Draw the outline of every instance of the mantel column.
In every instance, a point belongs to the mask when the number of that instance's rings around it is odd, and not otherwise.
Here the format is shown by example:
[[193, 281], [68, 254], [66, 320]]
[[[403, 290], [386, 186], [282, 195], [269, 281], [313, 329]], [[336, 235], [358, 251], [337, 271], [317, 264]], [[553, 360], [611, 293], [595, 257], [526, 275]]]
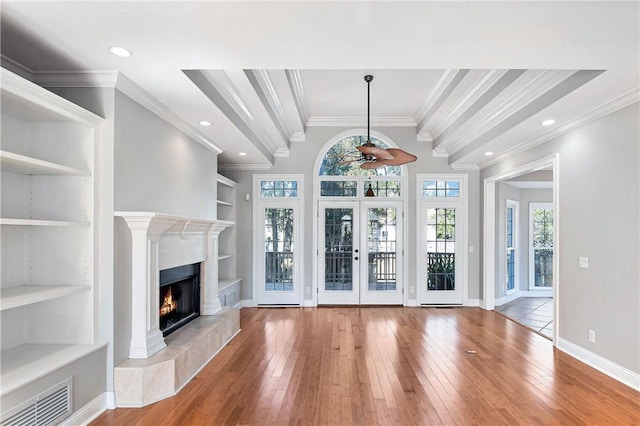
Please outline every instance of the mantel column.
[[158, 245], [161, 234], [171, 225], [164, 223], [159, 223], [151, 217], [124, 217], [132, 235], [131, 272], [131, 294], [132, 298], [130, 358], [148, 358], [165, 347], [164, 337], [159, 329], [159, 294]]
[[205, 263], [202, 280], [202, 304], [201, 315], [214, 315], [222, 310], [222, 307], [219, 299], [218, 292], [219, 287], [218, 282], [218, 256], [219, 236], [221, 232], [229, 226], [229, 224], [213, 224], [207, 235], [207, 258], [204, 263]]

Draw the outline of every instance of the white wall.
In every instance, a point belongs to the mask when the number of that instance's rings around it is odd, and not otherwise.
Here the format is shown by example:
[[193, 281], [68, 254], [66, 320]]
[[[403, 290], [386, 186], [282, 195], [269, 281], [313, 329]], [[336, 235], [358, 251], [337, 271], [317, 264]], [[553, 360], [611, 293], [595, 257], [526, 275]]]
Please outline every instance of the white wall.
[[[559, 221], [559, 321], [559, 337], [568, 341], [636, 373], [640, 373], [640, 258], [639, 196], [640, 192], [639, 107], [637, 103], [483, 170], [480, 178], [492, 176], [555, 153], [559, 153], [559, 209], [556, 216]], [[589, 269], [578, 268], [579, 256], [589, 256]], [[596, 343], [588, 341], [588, 329], [596, 331]]]
[[[252, 261], [252, 250], [254, 221], [251, 201], [245, 201], [245, 193], [252, 193], [252, 174], [262, 174], [301, 173], [305, 175], [305, 230], [305, 251], [304, 255], [305, 273], [303, 280], [305, 287], [311, 289], [315, 280], [312, 269], [313, 255], [312, 247], [313, 235], [313, 184], [315, 172], [313, 168], [317, 156], [325, 144], [336, 135], [350, 129], [342, 127], [308, 127], [306, 133], [306, 142], [292, 143], [290, 157], [286, 158], [277, 158], [272, 169], [265, 171], [224, 171], [223, 173], [237, 182], [237, 207], [238, 269], [243, 275], [242, 299], [253, 299]], [[408, 209], [405, 213], [405, 222], [408, 227], [408, 283], [407, 288], [416, 283], [416, 220], [415, 216], [416, 204], [416, 188], [415, 179], [416, 173], [467, 173], [469, 177], [469, 245], [474, 246], [474, 253], [469, 253], [469, 298], [474, 299], [480, 298], [479, 285], [479, 258], [478, 254], [480, 222], [478, 216], [472, 213], [479, 209], [479, 171], [460, 172], [452, 170], [448, 165], [446, 158], [432, 158], [430, 143], [416, 142], [416, 130], [411, 127], [381, 127], [374, 129], [387, 136], [402, 148], [418, 156], [418, 161], [408, 164], [408, 187], [405, 192], [409, 198]], [[416, 293], [409, 293], [409, 299], [416, 299]], [[303, 289], [306, 299], [310, 299], [309, 293]]]

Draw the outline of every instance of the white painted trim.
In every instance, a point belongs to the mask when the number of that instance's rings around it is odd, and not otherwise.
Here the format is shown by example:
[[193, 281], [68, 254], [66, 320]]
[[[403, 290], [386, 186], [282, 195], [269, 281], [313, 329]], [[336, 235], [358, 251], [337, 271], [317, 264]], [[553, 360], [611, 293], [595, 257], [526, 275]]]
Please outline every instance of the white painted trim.
[[276, 157], [288, 157], [290, 156], [290, 152], [289, 148], [278, 148], [273, 152], [273, 156]]
[[33, 82], [33, 77], [34, 71], [22, 64], [4, 55], [5, 54], [0, 54], [1, 62], [1, 66], [6, 69], [17, 75], [21, 76], [23, 78]]
[[500, 298], [495, 299], [494, 301], [494, 305], [496, 306], [500, 306], [510, 302], [518, 298], [523, 297], [527, 297], [522, 295], [520, 291], [517, 291], [510, 293]]
[[[521, 239], [519, 230], [520, 222], [519, 216], [520, 214], [520, 203], [516, 200], [512, 200], [507, 198], [505, 204], [505, 212], [506, 214], [506, 209], [510, 207], [514, 209], [513, 226], [513, 234], [514, 242], [513, 240], [514, 258], [514, 288], [510, 290], [508, 288], [508, 280], [509, 279], [505, 279], [505, 294], [509, 295], [519, 291], [521, 284], [521, 278], [519, 273], [520, 267], [520, 259], [519, 252], [523, 249], [520, 246]], [[505, 276], [508, 278], [508, 273], [507, 269], [506, 256], [508, 253], [508, 249], [506, 246], [506, 238], [505, 239]], [[505, 219], [505, 224], [504, 231], [506, 236], [506, 216]]]
[[119, 72], [115, 70], [107, 70], [101, 71], [96, 70], [92, 71], [87, 71], [43, 72], [37, 71], [33, 73], [33, 82], [45, 87], [54, 87], [58, 88], [73, 87], [97, 87], [116, 88], [119, 77]]
[[[305, 289], [304, 279], [305, 275], [305, 215], [304, 211], [305, 203], [304, 191], [305, 185], [305, 174], [253, 174], [252, 179], [252, 189], [254, 226], [261, 226], [258, 220], [261, 216], [258, 211], [264, 207], [293, 207], [297, 218], [294, 228], [294, 237], [296, 242], [294, 256], [294, 261], [300, 266], [294, 269], [294, 282], [298, 287], [299, 295], [297, 304], [304, 305]], [[262, 230], [254, 229], [252, 243], [252, 252], [254, 261], [252, 265], [253, 287], [252, 286], [254, 306], [258, 305], [260, 285], [264, 282], [256, 277], [261, 277], [261, 270], [264, 259], [264, 243], [261, 239]], [[289, 180], [298, 182], [298, 197], [269, 197], [261, 198], [260, 193], [260, 180]]]
[[269, 108], [275, 118], [275, 123], [281, 132], [282, 136], [288, 140], [292, 132], [289, 128], [286, 118], [286, 114], [276, 90], [266, 69], [257, 69], [253, 70], [245, 70], [245, 74], [252, 74], [256, 81], [265, 98], [267, 105], [263, 105]]
[[536, 289], [532, 290], [520, 290], [520, 297], [526, 298], [539, 297], [550, 297], [552, 298], [554, 296], [553, 291], [553, 289]]
[[[367, 116], [310, 116], [306, 123], [307, 127], [319, 126], [326, 127], [355, 127], [366, 126], [367, 122]], [[391, 117], [373, 116], [370, 118], [371, 126], [378, 126], [383, 127], [387, 126], [392, 127], [415, 127], [416, 123], [413, 117]]]
[[[437, 173], [416, 173], [416, 190], [415, 194], [416, 198], [416, 229], [421, 230], [423, 226], [422, 209], [425, 205], [434, 206], [440, 205], [449, 207], [450, 206], [461, 209], [463, 218], [460, 228], [458, 228], [459, 223], [456, 219], [456, 230], [461, 233], [462, 238], [455, 240], [461, 244], [459, 253], [461, 265], [462, 285], [461, 294], [462, 292], [461, 302], [463, 306], [467, 306], [472, 299], [468, 298], [469, 286], [469, 269], [468, 265], [469, 253], [469, 204], [468, 200], [469, 196], [468, 174]], [[425, 180], [458, 180], [460, 183], [460, 197], [454, 198], [423, 197], [422, 192], [422, 182]], [[416, 298], [419, 305], [430, 303], [424, 300], [427, 296], [424, 293], [422, 283], [418, 281], [416, 284]], [[416, 248], [418, 259], [426, 250], [423, 235], [418, 234], [416, 237]], [[424, 270], [425, 266], [420, 262], [416, 262], [416, 277], [425, 276]]]
[[108, 396], [106, 391], [98, 396], [81, 408], [77, 410], [70, 416], [62, 421], [59, 425], [68, 426], [87, 425], [90, 423], [108, 409]]
[[424, 131], [417, 132], [417, 136], [416, 141], [419, 142], [433, 142], [433, 138], [429, 132], [422, 130]]
[[483, 269], [483, 297], [481, 305], [486, 310], [493, 310], [495, 305], [495, 257], [496, 237], [495, 230], [496, 214], [495, 191], [496, 183], [532, 171], [543, 169], [552, 166], [553, 170], [553, 199], [555, 215], [554, 220], [554, 252], [553, 256], [554, 280], [553, 294], [554, 304], [554, 344], [556, 344], [559, 334], [560, 325], [559, 314], [559, 290], [560, 284], [559, 265], [560, 260], [559, 255], [560, 250], [559, 231], [560, 222], [559, 199], [560, 194], [559, 169], [560, 165], [559, 154], [554, 154], [519, 166], [507, 171], [491, 176], [484, 179], [484, 216]]
[[614, 379], [640, 392], [640, 373], [634, 372], [584, 348], [569, 341], [563, 338], [558, 338], [556, 347], [560, 350], [590, 366]]
[[469, 163], [453, 163], [449, 166], [454, 170], [466, 170], [468, 171], [479, 170], [479, 168], [477, 164]]
[[307, 307], [317, 307], [317, 303], [313, 300], [306, 299], [302, 302], [304, 303], [300, 306]]
[[105, 393], [106, 395], [106, 408], [109, 409], [114, 409], [116, 408], [115, 397], [115, 392], [113, 391], [109, 391]]
[[433, 107], [447, 89], [453, 80], [456, 78], [457, 74], [460, 70], [456, 69], [445, 69], [443, 72], [438, 81], [433, 88], [428, 94], [426, 99], [416, 112], [414, 116], [414, 121], [417, 123], [421, 123], [423, 128], [417, 130], [420, 132], [424, 130], [424, 125], [423, 121], [429, 116]]
[[432, 156], [435, 158], [448, 158], [449, 154], [448, 153], [444, 148], [439, 147], [437, 148], [432, 149]]
[[481, 169], [491, 166], [525, 151], [535, 146], [542, 144], [580, 127], [584, 126], [605, 116], [611, 114], [632, 104], [640, 101], [640, 88], [636, 88], [610, 101], [592, 109], [585, 113], [547, 131], [542, 134], [516, 145], [506, 153], [492, 158], [480, 164]]
[[473, 299], [467, 299], [464, 304], [465, 307], [480, 307], [480, 303], [481, 303], [480, 299], [475, 299], [475, 298]]
[[242, 299], [236, 304], [241, 308], [247, 308], [256, 307], [257, 305], [253, 299]]
[[453, 153], [472, 142], [480, 135], [484, 134], [529, 104], [534, 100], [538, 98], [566, 80], [577, 72], [573, 70], [545, 70], [533, 80], [519, 90], [512, 96], [485, 115], [479, 120], [460, 137], [447, 143], [448, 152]]
[[418, 307], [420, 306], [417, 300], [418, 299], [407, 299], [407, 300], [404, 306], [407, 307]]
[[268, 163], [262, 163], [240, 164], [228, 164], [222, 163], [217, 165], [218, 170], [268, 170], [272, 168], [274, 164]]
[[289, 138], [289, 141], [292, 142], [304, 142], [306, 137], [306, 136], [305, 132], [301, 131], [294, 131], [296, 132], [292, 132]]
[[302, 81], [300, 70], [294, 69], [287, 69], [285, 71], [291, 92], [293, 96], [297, 111], [298, 111], [300, 121], [303, 126], [309, 119], [310, 115]]

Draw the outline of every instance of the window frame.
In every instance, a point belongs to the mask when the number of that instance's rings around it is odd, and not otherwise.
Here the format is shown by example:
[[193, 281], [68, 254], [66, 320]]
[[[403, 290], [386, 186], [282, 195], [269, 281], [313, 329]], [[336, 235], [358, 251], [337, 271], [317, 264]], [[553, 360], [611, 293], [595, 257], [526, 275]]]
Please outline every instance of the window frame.
[[[520, 264], [519, 259], [519, 231], [519, 202], [515, 200], [507, 199], [505, 207], [505, 288], [506, 294], [511, 294], [519, 290], [519, 286], [520, 282], [518, 273]], [[514, 255], [514, 271], [513, 288], [509, 290], [509, 280], [508, 261], [509, 251], [513, 251]], [[508, 242], [508, 218], [507, 213], [509, 209], [513, 209], [512, 224], [512, 244], [510, 248]]]
[[552, 265], [552, 287], [547, 287], [535, 286], [535, 250], [540, 249], [541, 248], [534, 248], [534, 210], [538, 210], [543, 209], [552, 211], [554, 222], [552, 229], [553, 234], [550, 247], [544, 247], [547, 249], [551, 249], [553, 254], [552, 261], [555, 260], [555, 243], [556, 239], [555, 230], [556, 214], [553, 202], [531, 202], [529, 205], [529, 285], [528, 287], [530, 291], [536, 291], [536, 292], [553, 290], [555, 285], [556, 273], [556, 269], [555, 265]]

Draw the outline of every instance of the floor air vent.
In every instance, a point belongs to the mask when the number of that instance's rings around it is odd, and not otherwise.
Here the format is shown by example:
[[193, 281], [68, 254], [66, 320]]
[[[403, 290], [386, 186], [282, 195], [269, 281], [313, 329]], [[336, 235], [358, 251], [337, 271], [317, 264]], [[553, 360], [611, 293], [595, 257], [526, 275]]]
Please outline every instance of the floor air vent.
[[1, 415], [1, 426], [44, 426], [56, 424], [69, 415], [72, 411], [72, 379], [71, 377], [42, 393], [33, 397], [7, 412]]

